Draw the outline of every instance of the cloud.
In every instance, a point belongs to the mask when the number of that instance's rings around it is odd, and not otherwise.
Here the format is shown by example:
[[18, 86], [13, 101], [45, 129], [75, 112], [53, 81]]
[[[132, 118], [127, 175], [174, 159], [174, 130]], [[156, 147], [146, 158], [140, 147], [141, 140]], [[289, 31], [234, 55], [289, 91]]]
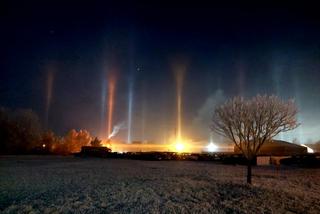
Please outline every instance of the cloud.
[[212, 115], [215, 108], [217, 106], [225, 102], [226, 98], [223, 91], [224, 90], [218, 89], [206, 99], [202, 106], [198, 109], [197, 114], [193, 121], [193, 125], [197, 135], [202, 138], [206, 138], [210, 135], [210, 131], [209, 127], [211, 122]]

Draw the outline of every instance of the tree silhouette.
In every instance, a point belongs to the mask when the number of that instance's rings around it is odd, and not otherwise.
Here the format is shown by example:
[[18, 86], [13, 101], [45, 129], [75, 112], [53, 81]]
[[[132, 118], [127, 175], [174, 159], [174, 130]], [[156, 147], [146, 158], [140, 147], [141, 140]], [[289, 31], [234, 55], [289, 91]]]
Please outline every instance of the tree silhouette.
[[292, 100], [284, 101], [275, 96], [269, 96], [265, 95], [263, 96], [257, 95], [257, 96], [247, 100], [241, 97], [236, 97], [228, 101], [224, 104], [216, 108], [213, 115], [211, 129], [215, 132], [231, 140], [238, 148], [248, 160], [247, 177], [247, 183], [251, 184], [251, 170], [252, 160], [255, 158], [261, 147], [265, 142], [270, 141], [274, 137], [281, 132], [285, 132], [296, 128], [298, 125], [296, 118], [297, 108]]

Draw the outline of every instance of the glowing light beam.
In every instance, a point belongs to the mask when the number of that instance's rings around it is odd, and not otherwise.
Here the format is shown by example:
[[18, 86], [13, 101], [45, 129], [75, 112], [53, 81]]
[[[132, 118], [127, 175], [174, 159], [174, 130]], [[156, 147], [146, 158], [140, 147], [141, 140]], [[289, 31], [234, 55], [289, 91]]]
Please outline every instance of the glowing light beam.
[[116, 83], [115, 76], [111, 76], [111, 78], [109, 78], [108, 91], [108, 121], [107, 130], [108, 136], [110, 136], [112, 132], [113, 113], [114, 104], [115, 92], [115, 87]]
[[176, 88], [177, 109], [177, 129], [176, 138], [177, 142], [181, 142], [182, 136], [182, 96], [183, 82], [184, 74], [186, 69], [185, 65], [180, 65], [175, 67], [176, 81], [177, 90]]
[[131, 143], [132, 139], [131, 140], [132, 128], [132, 117], [133, 101], [133, 80], [131, 79], [129, 79], [128, 100], [128, 128], [127, 139], [127, 143]]
[[106, 105], [107, 87], [107, 83], [106, 78], [102, 78], [101, 98], [101, 112], [100, 119], [101, 117], [100, 126], [100, 134], [101, 138], [105, 138], [106, 136], [105, 132], [106, 124], [105, 126], [106, 122], [105, 118], [106, 116]]
[[46, 101], [45, 118], [45, 128], [48, 129], [49, 117], [49, 113], [51, 104], [52, 96], [52, 92], [54, 77], [54, 73], [52, 69], [49, 69], [48, 73], [47, 74], [46, 91]]

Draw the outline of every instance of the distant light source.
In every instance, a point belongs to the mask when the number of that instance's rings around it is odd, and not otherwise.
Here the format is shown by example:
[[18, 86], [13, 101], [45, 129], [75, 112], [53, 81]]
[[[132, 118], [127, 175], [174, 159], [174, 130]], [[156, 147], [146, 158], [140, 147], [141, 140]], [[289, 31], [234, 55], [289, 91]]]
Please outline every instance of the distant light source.
[[43, 144], [42, 147], [45, 148], [46, 146], [46, 144]]
[[183, 151], [185, 146], [183, 146], [185, 145], [180, 142], [178, 142], [175, 146], [175, 147], [178, 152], [182, 152]]
[[218, 146], [211, 142], [212, 143], [209, 143], [208, 147], [207, 145], [207, 150], [210, 152], [216, 152], [218, 150]]
[[302, 144], [300, 145], [307, 148], [307, 153], [314, 153], [314, 150], [313, 149], [309, 147], [304, 144]]

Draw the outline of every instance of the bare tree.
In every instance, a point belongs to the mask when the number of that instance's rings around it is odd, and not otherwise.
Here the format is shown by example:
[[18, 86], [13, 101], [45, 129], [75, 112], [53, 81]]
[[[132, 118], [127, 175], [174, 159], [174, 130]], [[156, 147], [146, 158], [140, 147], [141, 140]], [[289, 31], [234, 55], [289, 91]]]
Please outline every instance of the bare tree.
[[247, 183], [251, 184], [251, 170], [252, 160], [255, 158], [261, 147], [265, 142], [270, 141], [274, 137], [281, 132], [284, 132], [295, 129], [298, 125], [296, 117], [297, 109], [293, 100], [284, 101], [275, 96], [269, 96], [265, 95], [263, 96], [257, 95], [257, 96], [247, 100], [241, 97], [236, 97], [228, 101], [224, 104], [216, 108], [213, 115], [212, 120], [211, 130], [231, 140], [240, 151], [241, 151], [248, 161], [247, 176]]
[[91, 146], [97, 147], [101, 147], [102, 145], [101, 140], [99, 140], [96, 136], [92, 141], [91, 139], [91, 143], [90, 141]]

